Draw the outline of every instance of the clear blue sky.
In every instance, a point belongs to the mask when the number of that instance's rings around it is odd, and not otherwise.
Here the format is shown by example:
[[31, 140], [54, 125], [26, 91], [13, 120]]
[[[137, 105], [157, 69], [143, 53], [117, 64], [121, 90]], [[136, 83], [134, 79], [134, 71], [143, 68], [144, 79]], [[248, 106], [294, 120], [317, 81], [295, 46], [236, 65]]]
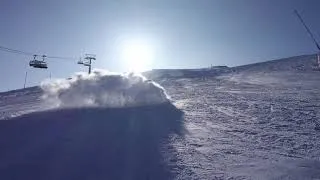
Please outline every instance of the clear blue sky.
[[[142, 39], [147, 40], [156, 52], [152, 68], [194, 68], [211, 66], [209, 64], [234, 66], [284, 57], [306, 54], [315, 53], [316, 49], [300, 23], [292, 12], [295, 8], [299, 10], [306, 21], [319, 39], [320, 27], [320, 1], [316, 0], [108, 0], [19, 0], [0, 0], [0, 45], [21, 50], [42, 54], [74, 57], [78, 58], [85, 53], [93, 53], [97, 55], [98, 61], [94, 63], [94, 67], [117, 71], [126, 71], [123, 64], [119, 59], [119, 50], [121, 43], [127, 39]], [[52, 74], [52, 77], [67, 77], [77, 71], [86, 70], [73, 61], [55, 60], [48, 60], [49, 70], [30, 69], [27, 64], [31, 57], [0, 52], [0, 91], [21, 88], [23, 84], [25, 71], [28, 71], [28, 86], [39, 84], [40, 81]]]

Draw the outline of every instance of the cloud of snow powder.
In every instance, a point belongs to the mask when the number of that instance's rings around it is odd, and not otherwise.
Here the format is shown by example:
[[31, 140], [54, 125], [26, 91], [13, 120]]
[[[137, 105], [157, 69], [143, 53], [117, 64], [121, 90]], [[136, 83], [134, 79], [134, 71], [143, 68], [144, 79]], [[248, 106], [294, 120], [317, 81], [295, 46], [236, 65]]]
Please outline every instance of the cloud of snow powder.
[[118, 74], [112, 73], [102, 70], [95, 70], [92, 74], [80, 73], [75, 74], [73, 77], [66, 79], [59, 79], [42, 82], [41, 87], [44, 91], [44, 95], [43, 97], [47, 103], [56, 107], [121, 107], [138, 106], [159, 104], [169, 102], [169, 99], [164, 90], [159, 84], [147, 79], [141, 75], [132, 73], [126, 74]]

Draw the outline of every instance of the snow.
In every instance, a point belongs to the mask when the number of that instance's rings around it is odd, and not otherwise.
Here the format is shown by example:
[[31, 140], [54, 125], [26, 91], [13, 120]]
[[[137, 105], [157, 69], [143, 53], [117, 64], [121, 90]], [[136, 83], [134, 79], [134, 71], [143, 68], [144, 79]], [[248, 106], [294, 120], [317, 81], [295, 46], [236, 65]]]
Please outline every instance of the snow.
[[155, 69], [142, 73], [147, 77], [153, 79], [173, 78], [189, 78], [203, 76], [210, 76], [221, 75], [221, 74], [230, 72], [231, 70], [229, 67], [225, 66], [212, 66], [211, 68], [193, 69]]
[[40, 95], [42, 92], [40, 88], [36, 87], [34, 87], [30, 88], [0, 93], [0, 120], [5, 120], [14, 117], [44, 109]]
[[[46, 103], [40, 97], [44, 94], [39, 87], [0, 94], [0, 112], [6, 113], [6, 121], [0, 121], [0, 179], [199, 179], [320, 179], [320, 71], [314, 71], [315, 56], [309, 55], [232, 68], [227, 71], [206, 70], [192, 71], [178, 77], [170, 78], [150, 73], [172, 98], [164, 103], [146, 104], [142, 106], [108, 107], [92, 107], [62, 108], [46, 111]], [[75, 85], [72, 91], [77, 89]]]
[[67, 79], [58, 79], [42, 83], [41, 87], [44, 91], [44, 95], [43, 97], [48, 103], [61, 108], [70, 107], [117, 107], [138, 106], [158, 104], [169, 102], [169, 99], [162, 87], [156, 83], [147, 79], [141, 75], [132, 73], [128, 74], [118, 74], [112, 73], [102, 70], [96, 70], [91, 74], [89, 75], [85, 73], [78, 73], [71, 78]]
[[0, 131], [0, 175], [1, 179], [60, 179], [62, 180], [77, 179], [165, 179], [173, 177], [168, 166], [164, 161], [161, 148], [167, 149], [169, 146], [166, 140], [172, 134], [180, 134], [183, 128], [181, 120], [182, 112], [169, 103], [163, 104], [135, 107], [111, 108], [76, 108], [58, 109], [33, 113], [17, 117], [13, 119], [1, 122]]

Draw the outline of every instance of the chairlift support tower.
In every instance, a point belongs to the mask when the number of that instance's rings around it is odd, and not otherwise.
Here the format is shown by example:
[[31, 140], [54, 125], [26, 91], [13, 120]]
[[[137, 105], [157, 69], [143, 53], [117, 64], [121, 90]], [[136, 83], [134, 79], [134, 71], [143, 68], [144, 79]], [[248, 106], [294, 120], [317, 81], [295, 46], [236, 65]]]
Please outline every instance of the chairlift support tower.
[[309, 34], [312, 39], [318, 50], [317, 56], [317, 60], [318, 68], [320, 68], [320, 46], [313, 34], [310, 29], [306, 24], [297, 10], [294, 10], [294, 12], [299, 19], [302, 24], [306, 30], [308, 34]]
[[96, 60], [96, 55], [92, 54], [86, 54], [84, 59], [86, 60], [84, 63], [84, 61], [80, 59], [78, 62], [78, 64], [81, 64], [85, 66], [88, 66], [88, 74], [91, 74], [92, 62], [92, 60]]

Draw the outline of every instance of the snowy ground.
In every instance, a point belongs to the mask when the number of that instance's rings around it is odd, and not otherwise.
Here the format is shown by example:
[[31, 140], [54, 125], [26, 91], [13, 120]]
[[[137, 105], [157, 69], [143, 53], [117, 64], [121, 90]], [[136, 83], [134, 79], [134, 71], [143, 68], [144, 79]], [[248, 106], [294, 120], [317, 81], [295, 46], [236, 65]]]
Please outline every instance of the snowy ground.
[[[1, 118], [6, 120], [0, 122], [0, 179], [18, 179], [30, 177], [34, 179], [108, 179], [108, 172], [111, 177], [119, 179], [272, 179], [320, 179], [320, 72], [311, 70], [314, 56], [301, 57], [235, 68], [230, 73], [224, 73], [219, 76], [205, 76], [188, 78], [182, 77], [156, 79], [167, 91], [178, 110], [169, 105], [137, 108], [111, 109], [103, 110], [61, 111], [40, 112], [21, 116], [20, 115], [46, 108], [40, 98], [42, 91], [38, 88], [34, 88], [0, 94], [0, 110]], [[96, 114], [89, 122], [85, 117], [90, 114]], [[136, 126], [126, 123], [132, 119]], [[67, 123], [56, 120], [68, 119]], [[116, 161], [113, 157], [122, 157]], [[104, 123], [104, 119], [108, 119], [108, 123]]]
[[42, 110], [45, 108], [43, 105], [41, 98], [42, 90], [38, 87], [33, 87], [31, 88], [17, 90], [6, 92], [0, 94], [0, 120], [4, 120], [24, 114], [25, 114], [36, 111]]

